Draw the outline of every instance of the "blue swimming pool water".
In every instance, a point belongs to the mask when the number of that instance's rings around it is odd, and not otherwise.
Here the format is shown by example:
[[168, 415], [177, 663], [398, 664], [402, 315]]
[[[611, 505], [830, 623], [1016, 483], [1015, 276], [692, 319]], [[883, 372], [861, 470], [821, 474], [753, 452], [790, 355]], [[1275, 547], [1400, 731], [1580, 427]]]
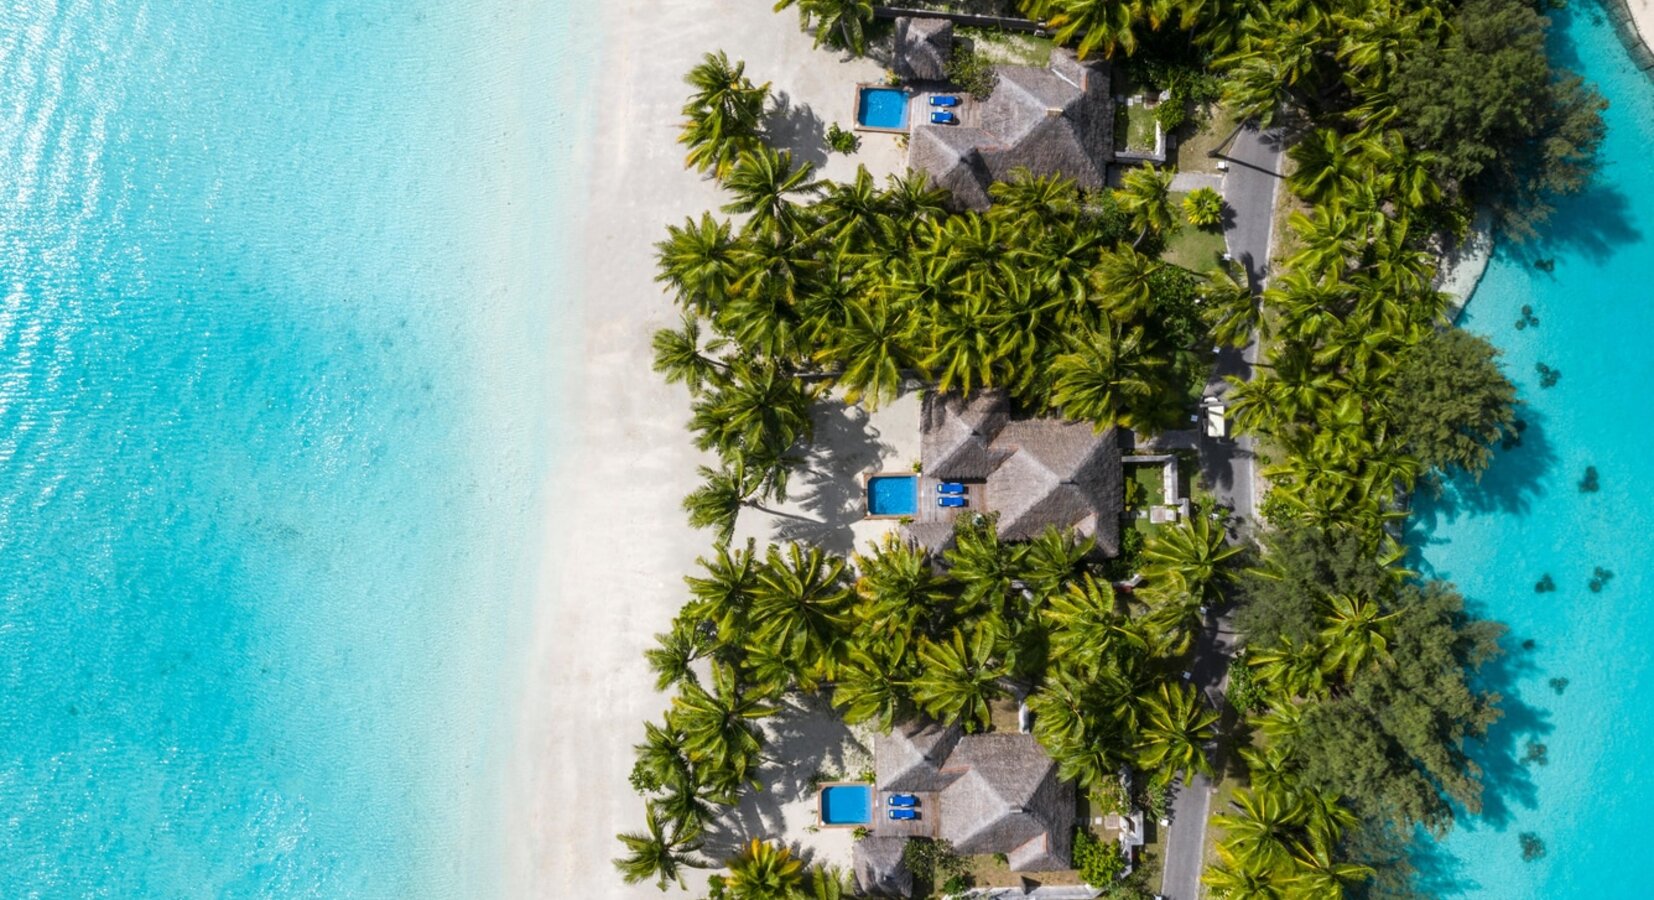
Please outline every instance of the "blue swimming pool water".
[[902, 129], [907, 127], [908, 105], [909, 94], [901, 89], [877, 87], [865, 87], [860, 89], [860, 101], [858, 107], [858, 120], [861, 125], [877, 128]]
[[823, 825], [849, 825], [868, 824], [872, 822], [872, 788], [867, 785], [831, 785], [823, 788], [821, 796], [821, 815]]
[[503, 788], [528, 650], [543, 503], [539, 500], [557, 408], [553, 339], [578, 323], [556, 322], [566, 227], [559, 185], [585, 189], [569, 155], [583, 143], [584, 66], [573, 47], [599, 44], [556, 3], [503, 0], [194, 0], [0, 3], [0, 811], [0, 898], [489, 898], [501, 895], [506, 843]]
[[[1540, 246], [1501, 250], [1473, 298], [1464, 323], [1503, 349], [1506, 368], [1521, 390], [1528, 426], [1520, 447], [1501, 455], [1479, 484], [1461, 483], [1439, 500], [1422, 503], [1418, 538], [1425, 573], [1452, 579], [1484, 614], [1509, 623], [1508, 657], [1492, 683], [1506, 698], [1506, 716], [1479, 760], [1488, 771], [1487, 811], [1467, 818], [1425, 863], [1434, 894], [1483, 900], [1647, 898], [1646, 853], [1640, 849], [1654, 804], [1654, 640], [1654, 555], [1647, 547], [1654, 530], [1654, 414], [1648, 409], [1654, 377], [1654, 305], [1649, 285], [1654, 266], [1654, 169], [1647, 157], [1654, 140], [1654, 86], [1634, 67], [1595, 4], [1570, 4], [1565, 11], [1546, 11], [1557, 23], [1557, 57], [1595, 83], [1611, 104], [1601, 173], [1587, 194], [1565, 201]], [[1519, 836], [1527, 831], [1543, 840], [1548, 853], [1537, 861], [1523, 862]], [[1519, 763], [1530, 741], [1546, 744], [1546, 765]], [[1540, 388], [1535, 366], [1542, 363], [1562, 372], [1554, 387]], [[1600, 593], [1588, 587], [1597, 566], [1614, 573]], [[1525, 303], [1541, 321], [1538, 327], [1514, 328]], [[1596, 468], [1600, 490], [1580, 488], [1586, 467]], [[1535, 584], [1548, 573], [1556, 591], [1537, 594]], [[1541, 258], [1555, 258], [1553, 273], [1532, 266]]]
[[868, 509], [871, 516], [899, 516], [916, 514], [918, 476], [872, 476], [868, 482]]

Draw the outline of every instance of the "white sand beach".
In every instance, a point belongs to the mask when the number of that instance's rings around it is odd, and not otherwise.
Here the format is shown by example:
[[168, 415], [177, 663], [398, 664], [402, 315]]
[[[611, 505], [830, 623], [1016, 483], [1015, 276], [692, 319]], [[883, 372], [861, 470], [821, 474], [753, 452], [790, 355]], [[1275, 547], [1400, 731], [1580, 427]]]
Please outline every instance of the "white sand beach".
[[855, 81], [882, 79], [883, 69], [869, 61], [842, 63], [828, 51], [814, 51], [792, 12], [777, 14], [747, 0], [619, 0], [605, 5], [597, 81], [599, 123], [590, 153], [588, 205], [576, 222], [584, 329], [566, 388], [572, 420], [561, 427], [570, 446], [546, 492], [550, 504], [533, 671], [524, 702], [524, 726], [505, 788], [510, 813], [506, 884], [514, 897], [660, 897], [652, 883], [626, 889], [609, 861], [619, 850], [614, 834], [642, 827], [643, 807], [626, 782], [643, 721], [661, 713], [667, 697], [656, 693], [641, 654], [686, 598], [681, 579], [710, 544], [710, 536], [689, 529], [678, 506], [702, 460], [685, 429], [689, 399], [681, 386], [667, 386], [651, 370], [650, 333], [676, 320], [674, 306], [654, 281], [653, 245], [666, 226], [724, 202], [714, 184], [684, 170], [676, 133], [686, 89], [681, 78], [704, 52], [721, 49], [746, 62], [748, 76], [768, 82], [790, 109], [771, 129], [777, 140], [837, 179], [852, 174], [858, 161], [882, 176], [902, 161], [893, 137], [868, 134], [857, 157], [827, 156], [818, 136], [827, 123], [850, 125]]
[[1631, 16], [1632, 22], [1645, 44], [1650, 50], [1654, 52], [1654, 0], [1625, 0]]

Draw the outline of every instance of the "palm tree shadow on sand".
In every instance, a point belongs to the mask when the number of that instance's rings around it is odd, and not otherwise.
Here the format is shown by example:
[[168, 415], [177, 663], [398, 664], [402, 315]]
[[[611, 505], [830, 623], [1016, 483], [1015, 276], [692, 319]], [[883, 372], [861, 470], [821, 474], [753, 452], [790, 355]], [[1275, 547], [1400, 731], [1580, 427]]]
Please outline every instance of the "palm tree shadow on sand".
[[[781, 712], [761, 722], [767, 739], [757, 776], [764, 789], [743, 791], [740, 804], [724, 810], [705, 833], [702, 854], [711, 860], [723, 860], [736, 854], [751, 838], [770, 839], [787, 833], [783, 807], [809, 794], [819, 773], [837, 773], [854, 779], [861, 766], [870, 765], [870, 753], [823, 698], [793, 693], [780, 702]], [[809, 862], [811, 851], [795, 840], [788, 844], [793, 853]], [[793, 829], [803, 827], [794, 821]]]
[[851, 525], [865, 516], [865, 498], [860, 474], [877, 468], [895, 452], [870, 424], [868, 412], [860, 407], [831, 401], [817, 404], [812, 413], [814, 434], [803, 465], [793, 477], [789, 489], [791, 503], [808, 515], [776, 519], [773, 534], [777, 540], [806, 542], [843, 557], [855, 549]]

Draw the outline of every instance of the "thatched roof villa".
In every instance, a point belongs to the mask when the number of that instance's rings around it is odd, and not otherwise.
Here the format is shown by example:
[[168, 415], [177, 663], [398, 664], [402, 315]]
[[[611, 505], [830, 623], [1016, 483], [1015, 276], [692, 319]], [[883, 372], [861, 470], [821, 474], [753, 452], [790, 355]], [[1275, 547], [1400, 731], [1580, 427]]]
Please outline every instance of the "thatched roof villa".
[[1007, 733], [964, 735], [957, 726], [945, 726], [926, 720], [911, 720], [874, 739], [875, 781], [881, 809], [892, 793], [917, 794], [921, 818], [914, 822], [893, 822], [881, 817], [874, 823], [872, 836], [857, 843], [855, 870], [864, 890], [893, 892], [911, 880], [900, 863], [900, 843], [908, 837], [921, 836], [949, 841], [961, 855], [1005, 853], [1009, 869], [1020, 872], [1043, 872], [1070, 869], [1076, 805], [1075, 787], [1057, 777], [1057, 765], [1030, 734]]
[[[1007, 180], [1015, 169], [1024, 168], [1039, 176], [1060, 175], [1074, 180], [1082, 188], [1093, 190], [1105, 187], [1107, 165], [1114, 160], [1114, 110], [1107, 64], [1079, 61], [1070, 51], [1054, 49], [1048, 67], [997, 65], [998, 82], [991, 95], [981, 102], [966, 98], [958, 110], [959, 125], [914, 124], [909, 137], [908, 167], [926, 172], [934, 185], [949, 190], [955, 207], [982, 210], [990, 205], [987, 189], [992, 182]], [[930, 19], [897, 20], [896, 72], [917, 80], [940, 79], [935, 61], [946, 60], [951, 49], [951, 30]]]
[[[1097, 434], [1089, 423], [1015, 414], [1006, 393], [989, 390], [971, 395], [927, 393], [921, 401], [921, 462], [920, 501], [914, 521], [906, 527], [908, 537], [933, 550], [943, 550], [951, 540], [957, 516], [995, 512], [1000, 536], [1011, 541], [1035, 538], [1049, 526], [1072, 529], [1094, 539], [1100, 552], [1113, 557], [1119, 550], [1120, 519], [1124, 509], [1124, 474], [1119, 438], [1114, 428]], [[942, 509], [935, 506], [936, 485], [943, 482], [965, 483], [967, 502], [963, 509]]]

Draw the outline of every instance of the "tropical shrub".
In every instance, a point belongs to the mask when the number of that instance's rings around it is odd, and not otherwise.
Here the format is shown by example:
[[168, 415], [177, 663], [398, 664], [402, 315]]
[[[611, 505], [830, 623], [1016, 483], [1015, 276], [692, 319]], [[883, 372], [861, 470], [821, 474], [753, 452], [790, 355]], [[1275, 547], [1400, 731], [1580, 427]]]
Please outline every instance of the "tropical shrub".
[[997, 85], [998, 77], [992, 62], [984, 55], [962, 44], [955, 44], [950, 51], [950, 55], [944, 66], [944, 71], [948, 79], [961, 90], [970, 94], [978, 101], [988, 99]]
[[826, 139], [830, 149], [841, 154], [849, 155], [857, 151], [860, 145], [860, 138], [851, 130], [844, 129], [836, 123], [831, 123], [826, 130]]
[[1125, 870], [1127, 862], [1116, 843], [1099, 839], [1084, 827], [1078, 827], [1075, 832], [1072, 851], [1074, 866], [1085, 883], [1094, 887], [1107, 885], [1119, 879]]
[[1190, 225], [1205, 229], [1213, 229], [1222, 224], [1224, 209], [1223, 197], [1211, 187], [1202, 187], [1188, 194], [1182, 202], [1182, 208], [1186, 219]]

